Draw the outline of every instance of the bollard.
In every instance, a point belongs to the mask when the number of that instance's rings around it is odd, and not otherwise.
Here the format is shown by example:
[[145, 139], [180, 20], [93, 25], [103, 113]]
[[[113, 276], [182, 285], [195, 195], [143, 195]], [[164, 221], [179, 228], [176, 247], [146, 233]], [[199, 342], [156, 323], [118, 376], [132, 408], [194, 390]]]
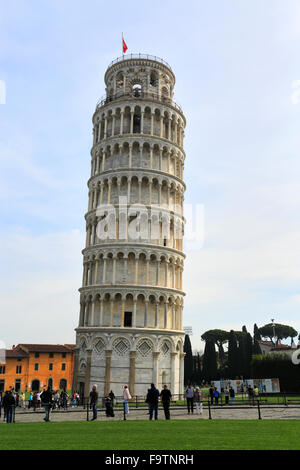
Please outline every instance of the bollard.
[[124, 414], [123, 420], [126, 420], [125, 403], [124, 401], [123, 406], [123, 416]]
[[261, 417], [260, 404], [258, 399], [257, 402], [258, 408], [258, 412], [259, 420], [263, 419]]
[[211, 412], [211, 406], [210, 401], [208, 398], [208, 403], [209, 417], [210, 421], [212, 419]]

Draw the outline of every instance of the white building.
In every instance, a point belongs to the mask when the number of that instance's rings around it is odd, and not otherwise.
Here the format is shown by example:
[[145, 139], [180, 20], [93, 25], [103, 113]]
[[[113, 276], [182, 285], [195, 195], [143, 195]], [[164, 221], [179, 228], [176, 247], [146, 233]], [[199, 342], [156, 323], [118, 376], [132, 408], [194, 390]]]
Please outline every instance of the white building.
[[182, 250], [182, 235], [184, 230], [183, 205], [185, 186], [183, 179], [185, 154], [183, 148], [184, 131], [186, 120], [180, 107], [173, 100], [175, 77], [171, 67], [160, 58], [138, 54], [124, 56], [112, 62], [105, 73], [106, 95], [97, 105], [93, 118], [94, 139], [91, 154], [91, 176], [88, 181], [89, 195], [88, 210], [86, 214], [86, 246], [83, 252], [84, 269], [82, 286], [80, 290], [80, 314], [78, 327], [76, 331], [76, 345], [73, 387], [87, 396], [92, 384], [97, 384], [100, 397], [112, 389], [117, 397], [122, 394], [122, 385], [127, 384], [132, 395], [145, 395], [152, 381], [159, 388], [166, 384], [170, 387], [173, 394], [183, 393], [184, 364], [182, 315], [183, 307], [182, 275], [185, 255]]

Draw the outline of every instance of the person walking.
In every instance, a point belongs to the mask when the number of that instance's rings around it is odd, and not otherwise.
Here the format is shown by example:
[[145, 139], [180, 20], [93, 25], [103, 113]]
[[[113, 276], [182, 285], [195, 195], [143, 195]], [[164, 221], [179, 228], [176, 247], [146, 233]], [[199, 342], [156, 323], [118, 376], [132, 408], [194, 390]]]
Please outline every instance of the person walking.
[[202, 414], [203, 410], [202, 397], [202, 395], [199, 387], [196, 387], [196, 389], [194, 393], [194, 401], [196, 405], [196, 410], [198, 414]]
[[92, 390], [90, 393], [90, 407], [92, 408], [93, 412], [93, 416], [92, 421], [97, 419], [97, 411], [98, 395], [97, 390], [96, 392], [97, 386], [95, 385], [93, 385]]
[[230, 399], [232, 404], [234, 403], [235, 399], [235, 392], [232, 386], [230, 386], [229, 391]]
[[149, 406], [149, 420], [152, 420], [153, 416], [153, 411], [154, 413], [154, 417], [156, 421], [158, 418], [158, 406], [159, 392], [158, 390], [153, 383], [151, 383], [151, 387], [148, 391], [146, 400]]
[[124, 410], [125, 414], [128, 414], [129, 412], [129, 406], [128, 402], [131, 398], [131, 396], [127, 385], [124, 385], [123, 390], [123, 394]]
[[194, 393], [194, 389], [190, 383], [186, 389], [186, 398], [187, 402], [188, 414], [190, 414], [190, 410], [193, 415], [193, 411]]
[[50, 413], [52, 406], [52, 402], [53, 402], [51, 389], [49, 386], [46, 391], [45, 389], [40, 395], [40, 397], [41, 403], [45, 410], [45, 417], [43, 418], [45, 422], [51, 421], [50, 420]]
[[170, 420], [170, 404], [172, 397], [171, 392], [168, 388], [167, 385], [164, 385], [164, 387], [160, 394], [161, 400], [163, 405], [165, 417], [166, 420]]
[[5, 413], [6, 421], [7, 423], [11, 423], [13, 422], [13, 418], [15, 405], [15, 399], [13, 394], [12, 391], [6, 391], [3, 399], [4, 415]]
[[255, 385], [253, 390], [254, 394], [254, 398], [257, 400], [259, 397], [259, 390], [257, 386], [258, 385]]

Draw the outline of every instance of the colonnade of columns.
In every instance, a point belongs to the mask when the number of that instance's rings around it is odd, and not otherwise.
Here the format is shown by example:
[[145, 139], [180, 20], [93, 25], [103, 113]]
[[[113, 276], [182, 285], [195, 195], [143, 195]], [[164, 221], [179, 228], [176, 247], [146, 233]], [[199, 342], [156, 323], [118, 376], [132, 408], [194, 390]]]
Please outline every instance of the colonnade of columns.
[[99, 296], [93, 299], [81, 302], [79, 327], [126, 327], [125, 320], [125, 308], [132, 309], [132, 323], [127, 327], [134, 328], [145, 328], [182, 330], [182, 315], [183, 307], [181, 303], [167, 300], [159, 300], [155, 299], [151, 300], [146, 299], [139, 301], [135, 298], [128, 303], [125, 297], [121, 300], [110, 297], [108, 300]]
[[162, 171], [183, 179], [184, 159], [183, 155], [170, 149], [165, 149], [165, 147], [154, 144], [141, 144], [138, 142], [125, 142], [119, 145], [102, 147], [98, 151], [94, 152], [91, 164], [91, 175], [94, 176], [100, 174], [105, 171], [123, 168], [139, 168]]
[[164, 259], [162, 262], [160, 259], [152, 260], [149, 255], [141, 262], [140, 258], [131, 259], [129, 264], [128, 262], [129, 257], [125, 254], [121, 259], [115, 254], [110, 257], [105, 255], [100, 259], [84, 262], [83, 283], [83, 287], [94, 285], [103, 285], [110, 284], [114, 285], [121, 284], [159, 286], [169, 288], [182, 290], [183, 266], [171, 260]]
[[142, 134], [166, 139], [183, 148], [184, 132], [184, 123], [174, 114], [164, 112], [158, 108], [151, 110], [149, 106], [142, 107], [136, 106], [126, 106], [121, 108], [120, 107], [108, 110], [99, 117], [98, 115], [94, 124], [93, 132], [94, 136], [93, 141], [94, 145], [109, 137], [120, 136], [127, 134]]

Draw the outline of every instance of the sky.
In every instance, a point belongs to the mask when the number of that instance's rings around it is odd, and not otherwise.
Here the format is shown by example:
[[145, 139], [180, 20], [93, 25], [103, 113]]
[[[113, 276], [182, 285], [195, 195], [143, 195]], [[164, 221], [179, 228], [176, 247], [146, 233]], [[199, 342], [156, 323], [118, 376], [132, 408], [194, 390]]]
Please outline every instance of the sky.
[[240, 330], [244, 324], [252, 334], [254, 322], [261, 326], [273, 319], [278, 323], [289, 324], [300, 332], [300, 132], [300, 3], [296, 0], [204, 0], [124, 1], [107, 2], [92, 0], [0, 0], [0, 261], [0, 339], [8, 348], [17, 343], [74, 343], [79, 316], [79, 289], [82, 281], [82, 251], [85, 241], [85, 213], [87, 209], [87, 183], [90, 173], [90, 151], [92, 144], [92, 116], [97, 101], [104, 93], [104, 74], [110, 62], [121, 55], [121, 35], [123, 31], [129, 53], [151, 54], [162, 58], [170, 64], [176, 76], [175, 99], [182, 107], [187, 120], [185, 135], [185, 203], [204, 210], [204, 241], [185, 243], [186, 258], [183, 279], [186, 293], [183, 325], [193, 327], [191, 339], [194, 350], [203, 350], [202, 334], [209, 329]]

